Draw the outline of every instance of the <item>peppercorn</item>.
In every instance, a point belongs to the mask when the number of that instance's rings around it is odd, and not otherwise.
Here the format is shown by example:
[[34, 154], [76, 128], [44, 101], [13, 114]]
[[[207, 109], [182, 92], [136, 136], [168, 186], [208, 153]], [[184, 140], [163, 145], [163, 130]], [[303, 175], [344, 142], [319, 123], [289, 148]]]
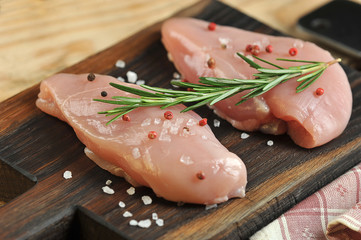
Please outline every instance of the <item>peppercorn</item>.
[[214, 31], [216, 28], [216, 24], [214, 22], [210, 22], [208, 26], [208, 28], [210, 31]]
[[295, 47], [289, 49], [289, 54], [292, 56], [296, 56], [298, 52], [297, 48], [293, 48]]
[[101, 94], [102, 97], [106, 97], [108, 95], [106, 91], [102, 91]]

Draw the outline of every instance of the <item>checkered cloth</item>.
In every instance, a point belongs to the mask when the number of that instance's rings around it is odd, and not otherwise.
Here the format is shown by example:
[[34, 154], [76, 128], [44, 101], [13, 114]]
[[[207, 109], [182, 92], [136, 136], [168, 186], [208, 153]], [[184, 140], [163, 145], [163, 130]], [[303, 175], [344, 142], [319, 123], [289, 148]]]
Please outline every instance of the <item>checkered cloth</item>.
[[360, 199], [361, 189], [361, 163], [346, 173], [304, 200], [252, 236], [250, 240], [291, 239], [289, 240], [302, 239], [328, 239], [332, 240], [345, 239], [356, 239], [361, 240], [361, 203]]

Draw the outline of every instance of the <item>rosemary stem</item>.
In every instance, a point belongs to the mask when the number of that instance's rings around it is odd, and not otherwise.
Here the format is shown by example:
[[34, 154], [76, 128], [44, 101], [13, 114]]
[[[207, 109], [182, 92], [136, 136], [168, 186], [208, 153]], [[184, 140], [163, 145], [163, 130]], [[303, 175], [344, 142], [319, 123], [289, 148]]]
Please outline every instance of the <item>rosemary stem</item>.
[[162, 109], [172, 106], [185, 103], [192, 103], [180, 112], [185, 112], [207, 104], [212, 105], [220, 101], [233, 96], [236, 94], [249, 90], [246, 94], [241, 97], [240, 101], [235, 104], [238, 105], [250, 99], [263, 94], [275, 87], [291, 79], [298, 77], [299, 84], [295, 90], [298, 93], [303, 91], [316, 81], [328, 67], [336, 63], [341, 62], [340, 58], [335, 59], [327, 62], [287, 59], [276, 59], [279, 60], [299, 63], [303, 63], [303, 65], [285, 68], [257, 57], [255, 59], [277, 68], [266, 68], [262, 67], [244, 55], [237, 53], [243, 60], [259, 72], [253, 74], [254, 79], [233, 79], [210, 77], [199, 77], [199, 83], [193, 83], [177, 81], [172, 81], [171, 84], [181, 87], [185, 89], [190, 88], [192, 91], [166, 89], [144, 85], [140, 87], [150, 91], [146, 91], [124, 85], [110, 83], [110, 85], [120, 90], [131, 93], [141, 97], [128, 97], [114, 96], [113, 100], [99, 99], [93, 99], [95, 101], [122, 106], [107, 111], [99, 112], [99, 114], [104, 114], [107, 116], [115, 116], [106, 124], [108, 124], [139, 107], [143, 107], [158, 106]]

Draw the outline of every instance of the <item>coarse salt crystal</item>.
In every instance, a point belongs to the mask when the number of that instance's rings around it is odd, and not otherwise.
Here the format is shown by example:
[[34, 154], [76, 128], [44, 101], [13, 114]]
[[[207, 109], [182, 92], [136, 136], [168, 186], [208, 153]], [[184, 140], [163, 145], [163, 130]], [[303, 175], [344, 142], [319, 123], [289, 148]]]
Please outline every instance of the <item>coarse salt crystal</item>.
[[120, 68], [124, 68], [125, 66], [125, 62], [122, 60], [117, 60], [117, 62], [115, 64], [116, 67]]
[[63, 174], [63, 178], [68, 179], [72, 178], [72, 172], [67, 170], [67, 172], [66, 170]]
[[127, 195], [134, 195], [135, 193], [135, 188], [134, 187], [130, 187], [130, 188], [125, 191], [129, 194]]
[[218, 119], [214, 119], [213, 123], [214, 125], [214, 127], [220, 127], [220, 121]]
[[156, 224], [159, 226], [163, 226], [164, 224], [164, 220], [162, 219], [156, 219]]
[[155, 118], [154, 120], [154, 124], [158, 125], [161, 121], [161, 119], [159, 118]]
[[178, 79], [182, 78], [181, 77], [181, 76], [178, 72], [174, 72], [173, 74], [173, 78]]
[[147, 118], [144, 120], [143, 121], [141, 124], [142, 127], [147, 126], [149, 126], [151, 123], [151, 118]]
[[265, 37], [261, 39], [261, 43], [263, 47], [264, 47], [270, 44], [270, 41], [268, 37]]
[[176, 121], [175, 126], [179, 126], [178, 127], [184, 122], [184, 118], [177, 118]]
[[109, 185], [113, 182], [111, 180], [107, 180], [106, 183], [106, 185]]
[[217, 206], [217, 204], [214, 204], [210, 205], [206, 205], [205, 210], [209, 210], [210, 209], [218, 207]]
[[202, 139], [205, 140], [209, 139], [208, 138], [207, 136], [203, 135], [202, 134]]
[[103, 192], [107, 194], [110, 194], [111, 195], [115, 193], [115, 191], [108, 186], [103, 186], [105, 187], [102, 187]]
[[[171, 137], [168, 133], [168, 130], [165, 128], [163, 128], [160, 135], [159, 140], [162, 141], [171, 142]], [[167, 120], [166, 122], [168, 122]]]
[[172, 125], [171, 121], [164, 121], [162, 126], [164, 126], [162, 127], [166, 129], [171, 127]]
[[131, 221], [130, 219], [129, 225], [133, 226], [137, 226], [138, 225], [138, 221], [137, 221], [133, 219]]
[[249, 136], [250, 135], [246, 133], [242, 133], [241, 135], [241, 139], [247, 139]]
[[221, 38], [221, 37], [218, 39], [221, 44], [221, 45], [225, 45], [226, 46], [230, 41], [230, 39], [226, 38]]
[[124, 202], [123, 201], [119, 201], [118, 205], [120, 206], [118, 207], [124, 208], [126, 206]]
[[177, 134], [179, 129], [179, 127], [177, 126], [171, 126], [170, 131], [168, 131], [172, 134]]
[[148, 196], [144, 195], [146, 196], [142, 196], [142, 198], [141, 198], [145, 206], [146, 205], [150, 205], [152, 202], [152, 198]]
[[135, 147], [137, 148], [133, 148], [132, 150], [132, 154], [135, 159], [138, 159], [141, 155], [139, 149], [140, 148]]
[[194, 163], [191, 159], [191, 157], [184, 154], [183, 153], [180, 159], [180, 162], [184, 163], [185, 165], [189, 165]]
[[192, 126], [196, 124], [196, 121], [194, 119], [190, 118], [186, 124], [188, 126]]
[[128, 82], [133, 83], [135, 83], [136, 82], [138, 77], [136, 73], [132, 71], [128, 71], [126, 74]]
[[149, 219], [144, 219], [146, 220], [141, 220], [138, 222], [138, 226], [142, 228], [149, 228], [151, 225], [151, 220]]
[[293, 47], [300, 49], [303, 48], [304, 44], [303, 45], [303, 41], [299, 40], [295, 40], [294, 44], [293, 42]]
[[158, 214], [156, 213], [152, 213], [152, 218], [153, 220], [157, 220], [158, 218]]
[[127, 211], [126, 210], [123, 214], [123, 217], [132, 217], [133, 215], [131, 212]]
[[136, 83], [138, 85], [140, 85], [145, 84], [145, 80], [137, 80]]
[[268, 146], [273, 146], [274, 142], [272, 140], [268, 140], [267, 143]]
[[125, 79], [123, 77], [119, 76], [118, 78], [117, 76], [117, 80], [122, 81], [120, 82], [125, 82]]

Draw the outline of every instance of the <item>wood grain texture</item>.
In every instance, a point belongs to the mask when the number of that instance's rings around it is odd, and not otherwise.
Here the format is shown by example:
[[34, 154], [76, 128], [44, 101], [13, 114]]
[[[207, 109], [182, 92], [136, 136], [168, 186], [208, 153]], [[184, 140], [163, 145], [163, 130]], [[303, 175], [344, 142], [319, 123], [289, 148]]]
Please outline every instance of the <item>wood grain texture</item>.
[[[193, 4], [198, 0], [134, 0], [130, 1], [108, 0], [54, 0], [50, 1], [32, 0], [0, 0], [0, 102], [39, 82], [43, 79], [90, 56], [103, 50], [128, 37], [142, 29], [168, 17], [178, 10]], [[271, 0], [221, 0], [225, 3], [283, 33], [303, 38], [307, 37], [296, 31], [295, 25], [298, 18], [329, 0]]]
[[[130, 185], [122, 179], [115, 177], [99, 168], [84, 155], [83, 146], [68, 125], [43, 113], [35, 107], [35, 100], [39, 91], [38, 85], [28, 89], [0, 104], [0, 158], [7, 164], [24, 170], [36, 179], [37, 185], [11, 201], [0, 209], [0, 239], [30, 238], [35, 239], [164, 239], [233, 239], [246, 238], [277, 217], [292, 206], [342, 174], [360, 161], [361, 145], [361, 74], [346, 67], [353, 91], [354, 102], [352, 116], [348, 127], [340, 137], [321, 147], [311, 150], [299, 148], [286, 136], [268, 136], [255, 132], [247, 140], [241, 140], [240, 136], [242, 132], [234, 129], [226, 121], [221, 121], [221, 127], [212, 129], [221, 143], [244, 160], [248, 170], [249, 181], [245, 198], [231, 200], [207, 211], [201, 206], [188, 204], [181, 206], [155, 197], [151, 190], [146, 188], [137, 188], [135, 196], [129, 196], [125, 191]], [[167, 87], [175, 69], [167, 59], [166, 52], [160, 41], [160, 24], [156, 24], [77, 64], [63, 71], [73, 73], [95, 72], [123, 77], [128, 69], [134, 71], [150, 85]], [[221, 24], [230, 25], [268, 34], [280, 35], [280, 33], [221, 3], [213, 1], [202, 1], [197, 5], [178, 14], [184, 16], [194, 16]], [[160, 218], [165, 219], [165, 226], [159, 227], [153, 224], [148, 230], [129, 226], [129, 219], [122, 217], [124, 210], [132, 212], [133, 218], [139, 220], [151, 217], [151, 212], [157, 212]], [[101, 189], [108, 178], [113, 181], [111, 186], [115, 191], [115, 195], [105, 195]], [[217, 117], [206, 108], [201, 108], [196, 112], [212, 121]], [[153, 199], [152, 205], [144, 206], [139, 198], [143, 195], [150, 195]], [[120, 69], [113, 66], [117, 59], [124, 59], [127, 63], [126, 69]], [[68, 180], [63, 179], [62, 175], [65, 170], [73, 171], [73, 178]], [[265, 144], [271, 138], [276, 144], [270, 148]], [[126, 203], [126, 209], [122, 209], [117, 205], [120, 200]]]

